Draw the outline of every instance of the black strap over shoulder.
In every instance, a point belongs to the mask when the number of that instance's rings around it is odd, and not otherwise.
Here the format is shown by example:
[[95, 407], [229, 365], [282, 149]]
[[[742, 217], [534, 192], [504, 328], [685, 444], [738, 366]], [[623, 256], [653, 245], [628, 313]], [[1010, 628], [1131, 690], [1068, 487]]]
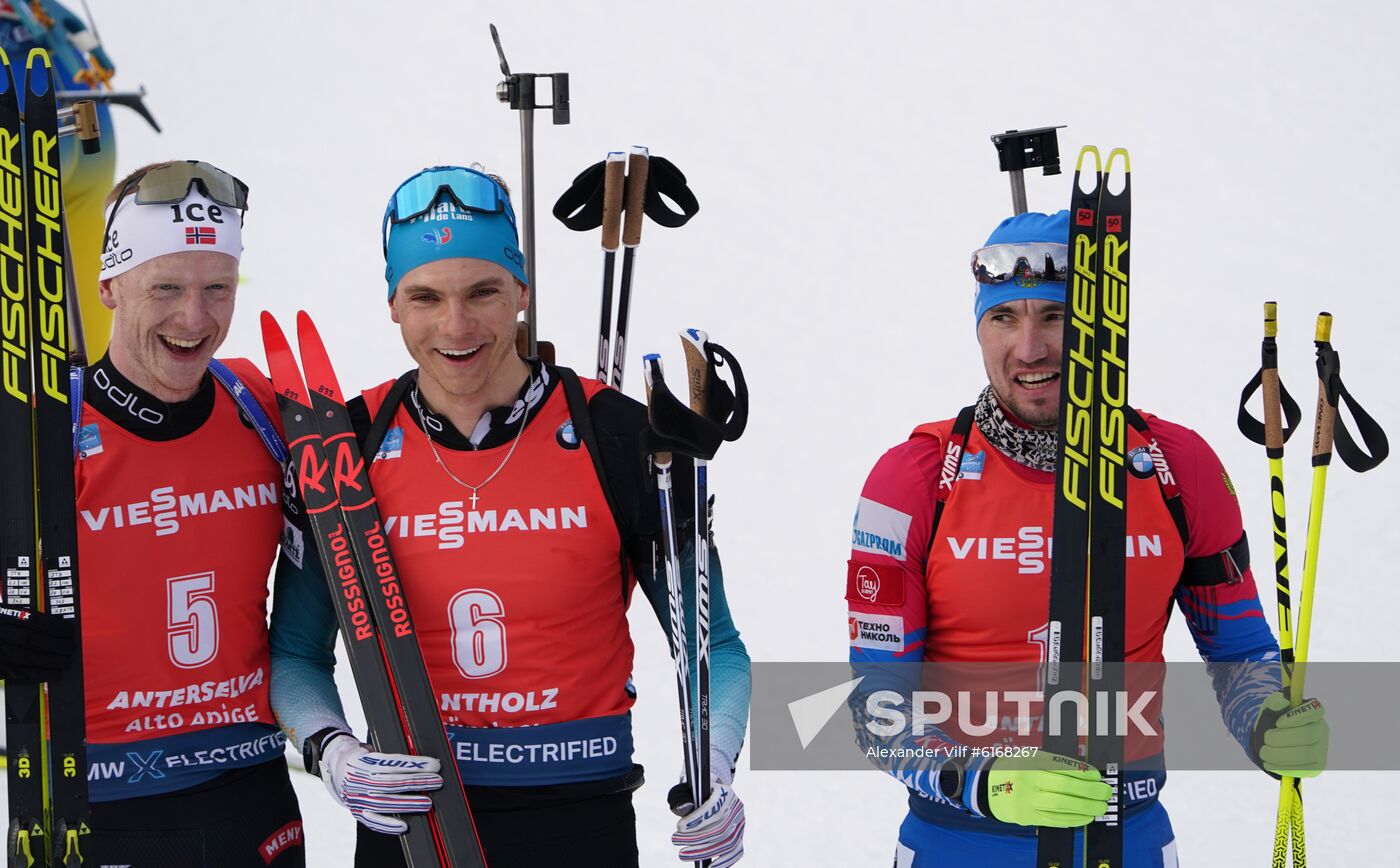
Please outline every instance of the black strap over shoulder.
[[604, 466], [586, 396], [578, 376], [572, 369], [561, 366], [549, 366], [558, 376], [564, 392], [575, 434], [589, 454], [604, 497], [619, 531], [619, 562], [622, 586], [622, 597], [625, 607], [629, 597], [628, 564], [625, 546], [621, 541], [623, 521]]
[[[938, 486], [934, 514], [931, 526], [928, 547], [928, 557], [932, 556], [934, 544], [937, 538], [937, 531], [953, 484], [960, 474], [959, 464], [973, 425], [976, 405], [969, 405], [960, 411], [951, 430], [949, 441], [944, 450], [945, 459]], [[952, 466], [947, 466], [951, 460]]]
[[413, 384], [415, 371], [409, 371], [399, 377], [390, 388], [383, 402], [374, 416], [362, 447], [362, 457], [367, 467], [374, 461], [384, 437], [389, 428], [406, 392]]

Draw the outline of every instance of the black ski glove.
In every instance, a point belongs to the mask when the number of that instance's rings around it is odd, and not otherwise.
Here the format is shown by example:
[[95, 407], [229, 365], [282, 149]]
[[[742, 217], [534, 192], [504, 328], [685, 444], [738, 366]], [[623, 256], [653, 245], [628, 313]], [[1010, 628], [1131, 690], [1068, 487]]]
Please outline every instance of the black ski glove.
[[54, 615], [7, 609], [0, 609], [0, 678], [30, 683], [47, 681], [55, 678], [68, 667], [76, 647], [72, 622]]

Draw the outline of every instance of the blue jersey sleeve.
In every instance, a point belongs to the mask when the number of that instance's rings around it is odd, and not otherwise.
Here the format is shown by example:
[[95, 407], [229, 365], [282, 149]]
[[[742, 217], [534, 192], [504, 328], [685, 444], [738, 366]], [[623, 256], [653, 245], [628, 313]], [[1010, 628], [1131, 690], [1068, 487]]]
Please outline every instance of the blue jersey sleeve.
[[304, 739], [330, 726], [350, 731], [335, 682], [335, 645], [337, 630], [333, 606], [308, 527], [288, 518], [274, 576], [273, 605], [269, 630], [271, 661], [270, 700], [279, 724], [299, 749]]
[[[723, 570], [717, 549], [711, 544], [709, 552], [710, 596], [710, 724], [712, 764], [724, 760], [726, 769], [732, 774], [745, 739], [749, 709], [750, 687], [750, 659], [731, 614], [724, 588]], [[694, 575], [694, 546], [692, 542], [684, 548], [681, 558], [682, 611], [686, 618], [686, 651], [692, 698], [696, 695], [697, 637], [693, 628], [696, 606], [694, 582], [687, 578]], [[658, 571], [653, 564], [633, 562], [640, 584], [669, 641], [671, 637], [668, 595], [664, 564]]]

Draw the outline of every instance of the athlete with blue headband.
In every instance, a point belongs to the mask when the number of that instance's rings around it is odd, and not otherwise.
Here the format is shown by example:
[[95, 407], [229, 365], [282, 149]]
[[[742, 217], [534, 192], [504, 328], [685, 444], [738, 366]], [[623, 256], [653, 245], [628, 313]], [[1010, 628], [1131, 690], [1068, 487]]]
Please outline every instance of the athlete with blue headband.
[[[1022, 214], [1003, 220], [972, 257], [975, 328], [989, 385], [955, 418], [924, 424], [878, 459], [858, 499], [848, 571], [849, 660], [868, 679], [850, 703], [864, 709], [873, 684], [890, 687], [896, 662], [1025, 664], [1033, 668], [1046, 658], [1061, 364], [1066, 318], [1066, 279], [1071, 272], [1068, 211]], [[1159, 417], [1133, 411], [1127, 437], [1127, 663], [1159, 664], [1170, 611], [1177, 607], [1207, 664], [1245, 664], [1212, 669], [1223, 720], [1250, 760], [1272, 774], [1316, 776], [1326, 765], [1328, 730], [1320, 704], [1307, 705], [1288, 721], [1263, 712], [1289, 707], [1279, 687], [1278, 648], [1264, 615], [1252, 574], [1235, 492], [1217, 456], [1196, 432]], [[1080, 828], [1109, 812], [1112, 790], [1092, 766], [1040, 750], [1035, 763], [1018, 762], [1014, 746], [1039, 746], [1041, 709], [1035, 703], [981, 737], [934, 730], [876, 740], [857, 710], [856, 731], [870, 757], [909, 790], [908, 810], [895, 843], [895, 867], [1035, 865], [1038, 827]], [[1166, 782], [1159, 742], [1149, 742], [1131, 761], [1115, 811], [1124, 826], [1124, 864], [1138, 868], [1177, 868], [1176, 843], [1167, 812], [1157, 798]], [[918, 686], [917, 664], [898, 693], [907, 705]], [[1015, 731], [1025, 720], [1035, 728], [1029, 741]]]
[[[498, 179], [475, 168], [439, 166], [415, 174], [394, 190], [381, 220], [388, 305], [417, 368], [367, 391], [349, 403], [404, 590], [489, 866], [496, 868], [554, 865], [617, 868], [639, 865], [632, 792], [643, 783], [642, 768], [632, 760], [633, 646], [626, 616], [631, 596], [641, 590], [663, 629], [670, 629], [665, 577], [655, 574], [651, 551], [661, 529], [658, 502], [641, 458], [647, 407], [597, 381], [516, 353], [516, 324], [530, 297], [509, 194]], [[412, 792], [346, 724], [332, 676], [335, 619], [324, 580], [284, 558], [277, 568], [295, 610], [306, 614], [299, 633], [274, 648], [273, 704], [281, 721], [302, 743], [309, 767], [359, 820], [356, 866], [402, 866], [400, 814], [430, 809], [423, 791], [441, 786], [438, 759], [424, 758], [433, 774], [415, 779]], [[675, 842], [681, 860], [731, 866], [743, 855], [744, 810], [732, 781], [747, 722], [750, 661], [728, 611], [719, 558], [711, 546], [711, 797], [705, 804], [682, 806]], [[688, 486], [692, 475], [681, 466], [672, 471], [678, 487]], [[693, 495], [678, 490], [676, 504], [693, 504]]]

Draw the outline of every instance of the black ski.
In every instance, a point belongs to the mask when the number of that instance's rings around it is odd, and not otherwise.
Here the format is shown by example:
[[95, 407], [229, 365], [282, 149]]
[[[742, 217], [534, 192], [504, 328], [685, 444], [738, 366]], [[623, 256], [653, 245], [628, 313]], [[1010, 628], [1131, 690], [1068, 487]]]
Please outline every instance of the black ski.
[[380, 521], [375, 499], [336, 377], [315, 326], [303, 312], [297, 318], [304, 382], [286, 339], [270, 314], [263, 313], [263, 330], [271, 372], [301, 488], [315, 530], [317, 543], [358, 688], [378, 749], [438, 758], [445, 786], [430, 795], [435, 809], [428, 815], [404, 815], [411, 828], [404, 840], [405, 851], [414, 867], [438, 865], [453, 868], [485, 868], [485, 862], [457, 769], [453, 750], [441, 721], [412, 620]]
[[15, 85], [5, 56], [7, 90], [0, 98], [0, 219], [5, 225], [0, 252], [4, 282], [4, 428], [7, 458], [3, 479], [7, 605], [26, 612], [43, 611], [72, 621], [77, 644], [71, 666], [43, 689], [7, 684], [7, 738], [13, 768], [9, 776], [10, 814], [7, 854], [10, 865], [82, 866], [88, 817], [85, 708], [81, 649], [77, 526], [73, 469], [73, 414], [69, 396], [70, 359], [81, 339], [68, 317], [67, 243], [63, 212], [55, 80], [48, 52], [35, 48], [26, 63], [26, 115], [21, 129]]
[[[39, 594], [36, 586], [37, 522], [34, 498], [27, 494], [35, 489], [32, 347], [29, 324], [29, 284], [26, 265], [24, 190], [24, 144], [17, 92], [8, 57], [0, 50], [4, 89], [0, 97], [0, 194], [0, 289], [0, 322], [3, 326], [3, 341], [0, 345], [0, 439], [5, 445], [0, 457], [0, 543], [5, 567], [4, 602], [8, 614], [22, 618], [39, 609]], [[42, 691], [38, 685], [5, 682], [9, 822], [7, 832], [7, 866], [47, 865], [45, 825], [47, 759], [44, 738]]]
[[[1113, 789], [1107, 812], [1086, 829], [1085, 863], [1093, 868], [1119, 868], [1123, 865], [1122, 784], [1125, 739], [1116, 731], [1124, 688], [1126, 563], [1125, 559], [1127, 479], [1125, 457], [1128, 407], [1130, 172], [1127, 150], [1115, 148], [1109, 155], [1103, 176], [1098, 229], [1098, 288], [1100, 300], [1095, 342], [1098, 378], [1096, 417], [1097, 445], [1090, 524], [1089, 621], [1089, 721], [1112, 721], [1113, 733], [1094, 732], [1089, 741], [1087, 758]], [[1111, 189], [1118, 179], [1114, 164], [1121, 158], [1122, 188], [1117, 194]], [[1098, 705], [1107, 704], [1107, 715], [1098, 714]]]
[[[1099, 316], [1098, 269], [1100, 245], [1096, 236], [1103, 180], [1098, 149], [1086, 145], [1077, 161], [1070, 211], [1069, 261], [1071, 266], [1066, 304], [1058, 428], [1058, 454], [1056, 468], [1045, 685], [1046, 700], [1044, 749], [1069, 757], [1082, 757], [1075, 704], [1054, 702], [1064, 692], [1082, 692], [1084, 684], [1086, 609], [1089, 570], [1093, 456], [1095, 451], [1096, 337]], [[1044, 827], [1038, 831], [1037, 868], [1068, 868], [1073, 864], [1076, 830]], [[1092, 157], [1094, 168], [1092, 178], [1083, 169], [1087, 157]], [[1094, 183], [1086, 192], [1081, 184], [1090, 180]]]

